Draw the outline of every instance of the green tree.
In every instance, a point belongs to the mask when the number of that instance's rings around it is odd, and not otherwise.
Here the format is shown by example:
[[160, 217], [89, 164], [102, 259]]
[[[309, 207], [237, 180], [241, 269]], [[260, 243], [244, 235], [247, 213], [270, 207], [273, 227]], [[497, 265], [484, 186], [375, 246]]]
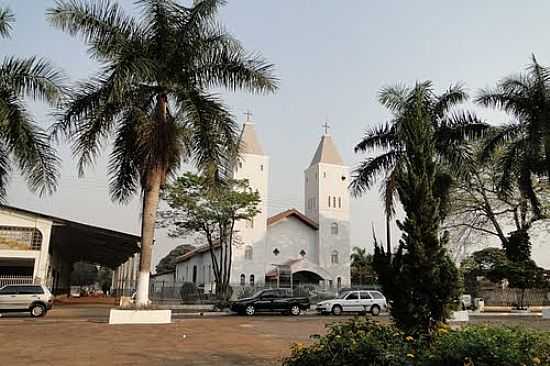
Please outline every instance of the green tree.
[[86, 286], [94, 285], [97, 280], [98, 276], [98, 271], [97, 266], [86, 262], [76, 262], [73, 266], [73, 270], [70, 276], [71, 285]]
[[496, 128], [490, 139], [486, 142], [482, 157], [486, 159], [493, 155], [500, 147], [504, 150], [498, 160], [501, 172], [498, 188], [502, 194], [507, 195], [512, 193], [516, 182], [522, 195], [529, 203], [536, 220], [544, 216], [539, 198], [533, 186], [533, 177], [543, 175], [547, 177], [550, 175], [550, 70], [538, 63], [534, 55], [532, 55], [532, 62], [526, 73], [505, 78], [497, 84], [496, 88], [483, 90], [475, 101], [479, 104], [487, 107], [491, 107], [504, 111], [513, 117], [512, 123]]
[[[49, 143], [47, 134], [38, 125], [33, 119], [25, 104], [26, 100], [45, 102], [54, 107], [64, 95], [63, 82], [64, 78], [62, 72], [51, 65], [47, 60], [35, 57], [25, 58], [5, 57], [0, 64], [0, 202], [5, 200], [8, 181], [14, 163], [27, 182], [31, 191], [43, 194], [55, 192], [59, 161]], [[0, 8], [0, 37], [9, 37], [12, 29], [12, 24], [15, 20], [14, 15], [9, 9]]]
[[110, 268], [106, 267], [100, 267], [99, 271], [97, 275], [97, 281], [100, 287], [104, 294], [108, 294], [106, 293], [111, 289], [113, 272]]
[[239, 43], [216, 22], [216, 14], [224, 0], [193, 1], [193, 7], [185, 7], [172, 0], [138, 0], [139, 10], [137, 17], [128, 16], [114, 1], [58, 0], [54, 8], [49, 10], [48, 17], [52, 24], [74, 36], [80, 36], [89, 47], [90, 55], [102, 64], [102, 70], [97, 76], [77, 86], [54, 129], [54, 137], [63, 134], [73, 141], [74, 151], [79, 159], [80, 173], [103, 151], [103, 145], [109, 137], [114, 137], [114, 144], [109, 163], [110, 187], [113, 200], [125, 202], [139, 191], [143, 196], [142, 207], [141, 257], [136, 296], [136, 306], [141, 307], [148, 305], [148, 286], [157, 209], [162, 186], [184, 161], [192, 162], [215, 183], [224, 176], [224, 169], [236, 150], [238, 137], [236, 124], [219, 97], [209, 90], [214, 87], [255, 92], [273, 92], [276, 88], [273, 67], [256, 54], [246, 53]]
[[259, 193], [250, 188], [247, 180], [239, 180], [227, 179], [223, 185], [212, 187], [207, 178], [189, 173], [186, 173], [167, 186], [164, 197], [171, 209], [161, 213], [163, 224], [171, 226], [171, 235], [177, 237], [183, 237], [193, 234], [200, 234], [205, 239], [211, 256], [212, 266], [216, 284], [216, 293], [221, 297], [230, 297], [229, 286], [231, 271], [233, 246], [242, 244], [235, 234], [234, 226], [237, 221], [244, 220], [252, 220], [259, 211], [258, 207], [260, 200]]
[[386, 295], [392, 302], [391, 315], [399, 327], [410, 333], [419, 334], [430, 334], [437, 322], [444, 322], [448, 315], [447, 310], [448, 306], [458, 295], [458, 271], [445, 251], [446, 237], [439, 234], [441, 200], [437, 192], [437, 177], [439, 173], [440, 165], [436, 148], [438, 141], [435, 127], [432, 122], [432, 92], [429, 83], [419, 83], [406, 95], [399, 117], [399, 140], [403, 145], [403, 153], [397, 172], [397, 192], [406, 214], [405, 221], [398, 221], [398, 226], [403, 233], [397, 250], [391, 262], [381, 246], [375, 247], [375, 265]]
[[[368, 130], [363, 138], [355, 147], [355, 153], [376, 152], [380, 155], [367, 158], [354, 171], [351, 185], [352, 193], [356, 196], [363, 194], [372, 187], [380, 176], [386, 176], [380, 188], [386, 217], [386, 252], [391, 252], [390, 222], [395, 215], [398, 173], [406, 154], [406, 142], [402, 139], [404, 135], [400, 132], [403, 126], [403, 114], [407, 106], [407, 100], [412, 90], [401, 85], [382, 88], [379, 94], [379, 102], [393, 113], [393, 118], [384, 124]], [[451, 85], [448, 90], [438, 96], [431, 91], [431, 82], [426, 82], [422, 84], [425, 89], [430, 91], [426, 96], [426, 115], [434, 130], [434, 145], [439, 159], [451, 167], [455, 172], [464, 170], [465, 161], [469, 159], [471, 154], [464, 142], [469, 139], [479, 138], [487, 128], [487, 125], [479, 121], [473, 114], [457, 111], [457, 106], [468, 100], [468, 96], [461, 85]], [[441, 198], [444, 199], [451, 180], [451, 175], [440, 171], [436, 177], [438, 181], [437, 185]], [[441, 202], [443, 208], [445, 200]]]
[[181, 244], [183, 245], [179, 245], [173, 249], [164, 257], [160, 260], [156, 267], [156, 273], [159, 274], [175, 271], [177, 258], [191, 251], [195, 248], [193, 245], [185, 244]]
[[370, 284], [374, 284], [376, 281], [376, 274], [373, 267], [373, 257], [371, 254], [367, 254], [365, 248], [353, 247], [352, 253], [350, 257], [351, 261], [351, 277], [352, 283], [361, 285]]

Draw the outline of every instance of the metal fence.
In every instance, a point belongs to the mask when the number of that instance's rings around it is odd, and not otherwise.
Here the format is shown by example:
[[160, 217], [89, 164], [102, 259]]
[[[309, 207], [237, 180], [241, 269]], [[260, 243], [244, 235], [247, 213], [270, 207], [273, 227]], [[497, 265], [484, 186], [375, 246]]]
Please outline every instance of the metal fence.
[[34, 278], [31, 276], [22, 276], [4, 275], [0, 275], [0, 286], [9, 285], [34, 284]]

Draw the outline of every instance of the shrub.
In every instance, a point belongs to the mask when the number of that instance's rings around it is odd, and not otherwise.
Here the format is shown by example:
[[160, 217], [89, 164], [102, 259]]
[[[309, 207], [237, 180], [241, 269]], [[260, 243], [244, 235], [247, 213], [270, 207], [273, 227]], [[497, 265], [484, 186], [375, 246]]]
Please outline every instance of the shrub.
[[315, 366], [322, 365], [326, 366], [339, 365], [373, 365], [398, 366], [413, 365], [412, 361], [415, 356], [416, 343], [410, 336], [409, 338], [393, 326], [383, 326], [368, 320], [358, 319], [342, 323], [331, 325], [326, 336], [318, 337], [317, 342], [310, 346], [305, 347], [297, 343], [292, 349], [292, 355], [284, 361], [284, 366]]
[[358, 318], [347, 322], [329, 326], [327, 335], [317, 338], [316, 342], [309, 346], [298, 345], [293, 346], [291, 356], [284, 360], [284, 366], [341, 366], [345, 365], [426, 366], [493, 366], [550, 365], [550, 334], [526, 329], [497, 326], [468, 326], [459, 330], [451, 330], [445, 326], [439, 326], [430, 339], [415, 339], [401, 332], [392, 325], [384, 325]]
[[196, 299], [198, 296], [198, 291], [196, 285], [192, 282], [184, 282], [181, 287], [180, 290], [180, 296], [183, 301], [188, 301], [192, 299]]

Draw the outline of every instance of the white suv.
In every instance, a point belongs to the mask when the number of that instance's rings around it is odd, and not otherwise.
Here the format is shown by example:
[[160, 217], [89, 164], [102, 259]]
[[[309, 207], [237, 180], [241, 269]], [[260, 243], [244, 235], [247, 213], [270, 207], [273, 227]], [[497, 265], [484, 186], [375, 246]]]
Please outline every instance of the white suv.
[[31, 316], [35, 317], [39, 317], [43, 316], [52, 308], [54, 297], [46, 287], [42, 285], [6, 285], [0, 288], [0, 313], [5, 312], [30, 312]]
[[339, 315], [343, 312], [369, 312], [375, 316], [379, 315], [381, 311], [387, 311], [387, 301], [383, 294], [378, 291], [364, 290], [357, 290], [355, 291], [348, 291], [343, 293], [335, 299], [323, 301], [317, 304], [316, 310], [321, 313], [331, 313], [335, 315]]

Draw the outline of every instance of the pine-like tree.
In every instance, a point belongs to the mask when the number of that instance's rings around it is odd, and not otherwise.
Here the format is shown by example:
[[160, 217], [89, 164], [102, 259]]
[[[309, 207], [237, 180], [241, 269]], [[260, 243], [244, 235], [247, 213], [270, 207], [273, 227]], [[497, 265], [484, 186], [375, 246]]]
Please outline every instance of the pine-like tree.
[[411, 334], [429, 334], [437, 322], [446, 320], [448, 304], [458, 295], [458, 271], [446, 252], [445, 246], [447, 239], [439, 234], [439, 225], [441, 221], [440, 202], [437, 191], [438, 160], [435, 147], [434, 130], [431, 124], [426, 101], [430, 98], [431, 89], [424, 84], [418, 84], [407, 97], [407, 105], [401, 116], [401, 127], [399, 132], [405, 144], [405, 156], [398, 172], [397, 187], [398, 195], [406, 214], [405, 220], [397, 224], [403, 233], [398, 250], [391, 261], [381, 247], [377, 247], [375, 264], [386, 295], [393, 301], [391, 310], [392, 316], [399, 327]]

